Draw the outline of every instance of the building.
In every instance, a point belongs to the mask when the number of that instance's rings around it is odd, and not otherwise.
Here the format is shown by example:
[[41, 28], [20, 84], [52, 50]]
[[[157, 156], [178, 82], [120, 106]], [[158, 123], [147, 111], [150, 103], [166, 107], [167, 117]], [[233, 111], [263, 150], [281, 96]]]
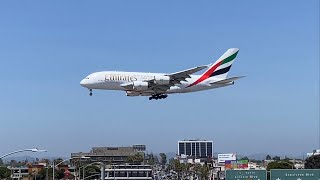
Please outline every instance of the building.
[[182, 141], [178, 141], [178, 154], [179, 156], [184, 155], [202, 158], [207, 157], [212, 157], [213, 151], [213, 141], [201, 140], [184, 140]]
[[11, 171], [11, 179], [25, 180], [29, 179], [29, 168], [27, 167], [9, 167], [9, 168]]
[[[74, 164], [79, 162], [83, 164], [83, 163], [102, 162], [106, 164], [120, 164], [127, 163], [129, 157], [134, 156], [137, 154], [141, 155], [144, 159], [145, 153], [141, 150], [145, 150], [145, 146], [143, 145], [136, 145], [138, 146], [128, 147], [93, 147], [91, 151], [87, 153], [80, 152], [78, 153], [71, 153], [72, 163]], [[86, 157], [86, 159], [81, 159], [82, 155]]]
[[105, 179], [128, 180], [126, 179], [143, 180], [152, 180], [152, 170], [151, 166], [147, 165], [114, 165], [107, 167], [105, 170]]
[[146, 151], [146, 146], [145, 145], [135, 144], [137, 145], [133, 145], [133, 149], [139, 152], [143, 152]]
[[307, 153], [307, 157], [310, 157], [314, 155], [320, 155], [320, 149], [316, 149], [318, 150], [313, 150], [313, 152], [311, 153]]

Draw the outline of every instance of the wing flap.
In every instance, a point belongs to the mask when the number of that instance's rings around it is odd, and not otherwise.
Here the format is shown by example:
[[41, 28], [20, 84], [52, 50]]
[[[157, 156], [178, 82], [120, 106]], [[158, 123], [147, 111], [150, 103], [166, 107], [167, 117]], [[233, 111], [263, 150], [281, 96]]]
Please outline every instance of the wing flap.
[[236, 76], [238, 77], [233, 77], [221, 80], [213, 82], [210, 82], [210, 84], [225, 84], [230, 83], [241, 78], [246, 77], [244, 76]]

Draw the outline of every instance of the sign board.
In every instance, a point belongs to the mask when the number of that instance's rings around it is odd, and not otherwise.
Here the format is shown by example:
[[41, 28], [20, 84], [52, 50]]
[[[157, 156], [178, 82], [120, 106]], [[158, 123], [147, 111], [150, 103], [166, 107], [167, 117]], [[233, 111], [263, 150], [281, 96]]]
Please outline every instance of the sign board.
[[231, 153], [229, 154], [218, 154], [218, 163], [223, 163], [227, 160], [236, 160], [236, 153]]
[[244, 169], [248, 168], [248, 160], [226, 160], [225, 163], [225, 168], [226, 170], [231, 169]]
[[267, 178], [267, 171], [265, 170], [226, 170], [226, 180], [266, 180]]
[[275, 169], [270, 171], [270, 180], [320, 180], [320, 169], [305, 169], [301, 170], [293, 169]]

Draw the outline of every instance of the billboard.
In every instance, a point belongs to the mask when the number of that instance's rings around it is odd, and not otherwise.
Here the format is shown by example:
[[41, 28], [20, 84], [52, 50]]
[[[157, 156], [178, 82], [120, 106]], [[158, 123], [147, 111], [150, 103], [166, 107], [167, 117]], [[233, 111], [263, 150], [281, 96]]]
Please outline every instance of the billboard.
[[247, 169], [248, 167], [248, 160], [226, 160], [225, 163], [225, 168], [226, 170], [233, 169]]
[[218, 163], [223, 163], [227, 160], [236, 160], [236, 153], [230, 153], [228, 154], [218, 154]]

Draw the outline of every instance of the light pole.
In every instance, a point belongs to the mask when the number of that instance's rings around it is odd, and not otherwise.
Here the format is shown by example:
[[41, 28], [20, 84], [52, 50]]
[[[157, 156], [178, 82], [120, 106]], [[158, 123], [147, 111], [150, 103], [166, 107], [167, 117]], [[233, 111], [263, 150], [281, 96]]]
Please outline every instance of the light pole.
[[[14, 151], [1, 156], [0, 159], [2, 159], [13, 154], [19, 153], [22, 152], [47, 152], [47, 150], [40, 150], [36, 148], [32, 148], [34, 149], [26, 149]], [[20, 175], [19, 173], [19, 178], [17, 179], [20, 179]]]
[[14, 151], [4, 155], [0, 157], [0, 159], [1, 159], [10, 155], [22, 152], [27, 152], [25, 151], [34, 152], [47, 152], [47, 150], [39, 150], [36, 148], [32, 148], [34, 149], [27, 149]]
[[[82, 167], [83, 171], [82, 169], [83, 172], [82, 175], [83, 173], [82, 178], [85, 179], [85, 168], [89, 166], [94, 164], [98, 164], [103, 165], [103, 163], [101, 162], [95, 162], [88, 164], [79, 168], [80, 170]], [[80, 173], [80, 172], [79, 171], [79, 173]]]
[[60, 162], [55, 165], [54, 163], [54, 159], [53, 162], [53, 180], [55, 180], [55, 167], [56, 167], [66, 161], [73, 159], [80, 159], [78, 160], [82, 159], [86, 159], [90, 157], [81, 156], [79, 157], [74, 157], [66, 159]]

